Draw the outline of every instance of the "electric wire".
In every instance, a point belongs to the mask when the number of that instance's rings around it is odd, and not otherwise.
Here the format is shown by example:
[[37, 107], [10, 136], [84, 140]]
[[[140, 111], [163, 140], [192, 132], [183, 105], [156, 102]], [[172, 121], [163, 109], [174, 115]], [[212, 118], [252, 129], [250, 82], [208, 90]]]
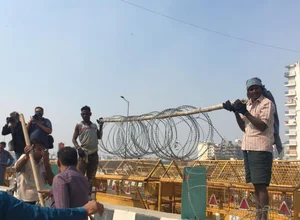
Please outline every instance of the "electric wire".
[[119, 0], [124, 3], [135, 7], [140, 9], [160, 16], [189, 26], [200, 29], [204, 31], [210, 32], [216, 34], [226, 37], [241, 41], [257, 45], [274, 49], [280, 50], [297, 53], [300, 53], [300, 50], [295, 50], [287, 48], [276, 46], [260, 42], [243, 38], [232, 35], [218, 31], [208, 28], [185, 21], [168, 15], [163, 14], [159, 12], [144, 7], [125, 0]]

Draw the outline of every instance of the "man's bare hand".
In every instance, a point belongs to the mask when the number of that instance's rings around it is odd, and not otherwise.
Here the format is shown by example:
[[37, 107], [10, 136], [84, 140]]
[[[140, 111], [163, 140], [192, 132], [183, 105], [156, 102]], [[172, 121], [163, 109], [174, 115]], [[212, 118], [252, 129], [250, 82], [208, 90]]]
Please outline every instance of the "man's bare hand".
[[25, 145], [24, 151], [27, 156], [28, 156], [31, 150], [33, 149], [33, 145], [29, 146], [28, 144], [26, 147]]
[[32, 124], [30, 123], [35, 122], [35, 120], [32, 116], [28, 122], [28, 124]]
[[49, 152], [48, 151], [44, 151], [43, 149], [42, 153], [43, 161], [47, 163], [48, 161], [49, 163]]
[[85, 205], [83, 207], [87, 212], [87, 214], [88, 216], [94, 214], [98, 213], [101, 217], [104, 211], [104, 207], [103, 204], [100, 203], [95, 201], [96, 200], [91, 200], [93, 201], [90, 201]]
[[51, 190], [45, 189], [43, 190], [37, 191], [40, 193], [46, 194], [50, 194], [51, 192]]

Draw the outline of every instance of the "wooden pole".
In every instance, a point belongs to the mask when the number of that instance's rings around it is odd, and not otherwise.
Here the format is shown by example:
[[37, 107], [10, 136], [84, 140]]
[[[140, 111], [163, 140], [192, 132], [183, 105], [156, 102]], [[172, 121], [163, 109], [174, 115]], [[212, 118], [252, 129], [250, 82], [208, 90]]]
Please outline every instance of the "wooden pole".
[[[45, 203], [42, 194], [38, 192], [41, 190], [38, 176], [37, 171], [36, 165], [33, 154], [33, 152], [32, 150], [29, 154], [30, 162], [32, 169], [35, 183], [37, 190], [40, 203], [41, 206], [45, 206]], [[28, 133], [25, 122], [23, 114], [20, 114], [20, 122], [21, 122], [24, 135], [26, 144], [28, 146], [30, 146], [30, 141]]]
[[[110, 118], [98, 119], [104, 122], [121, 122], [136, 121], [140, 121], [156, 119], [161, 119], [173, 117], [184, 116], [195, 114], [197, 114], [207, 112], [223, 109], [223, 104], [219, 104], [217, 105], [206, 107], [201, 108], [185, 111], [180, 111], [169, 114], [159, 114], [155, 115], [139, 116], [133, 116], [118, 118]], [[248, 101], [244, 99], [243, 99], [240, 100], [244, 103]]]

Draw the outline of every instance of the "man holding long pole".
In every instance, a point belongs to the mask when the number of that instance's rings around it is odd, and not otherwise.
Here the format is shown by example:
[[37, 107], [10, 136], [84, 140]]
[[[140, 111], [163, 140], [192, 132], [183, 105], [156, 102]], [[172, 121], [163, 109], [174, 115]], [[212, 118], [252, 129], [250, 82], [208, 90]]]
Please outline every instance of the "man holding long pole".
[[17, 181], [17, 192], [18, 198], [22, 200], [26, 203], [34, 205], [38, 201], [39, 201], [37, 189], [33, 174], [32, 165], [30, 162], [29, 154], [33, 151], [34, 165], [37, 172], [37, 176], [39, 184], [40, 189], [45, 189], [46, 182], [47, 184], [52, 185], [54, 175], [51, 169], [51, 166], [49, 162], [49, 153], [45, 151], [45, 147], [37, 140], [33, 140], [31, 146], [27, 146], [24, 148], [25, 154], [22, 155], [16, 163], [16, 170], [19, 174]]
[[260, 79], [255, 77], [247, 80], [246, 84], [248, 101], [247, 104], [241, 102], [238, 98], [232, 106], [229, 100], [223, 104], [224, 109], [234, 112], [238, 124], [240, 128], [244, 133], [243, 138], [242, 147], [244, 158], [245, 171], [247, 183], [252, 183], [255, 189], [257, 213], [256, 216], [256, 220], [268, 220], [268, 215], [269, 197], [267, 187], [270, 185], [272, 168], [274, 136], [274, 126], [275, 104], [263, 95], [263, 91], [264, 87]]
[[[41, 185], [37, 167], [36, 166], [36, 161], [35, 163], [34, 155], [32, 150], [29, 150], [28, 154], [30, 167], [31, 167], [31, 171], [33, 175], [33, 179], [36, 187], [37, 192], [40, 192], [41, 190]], [[20, 114], [20, 119], [22, 126], [23, 131], [25, 140], [27, 146], [31, 146], [31, 145], [27, 129], [24, 118], [23, 114]], [[38, 198], [41, 206], [45, 206], [45, 203], [43, 197], [41, 193], [38, 193]], [[44, 154], [49, 154], [48, 152], [44, 152]]]

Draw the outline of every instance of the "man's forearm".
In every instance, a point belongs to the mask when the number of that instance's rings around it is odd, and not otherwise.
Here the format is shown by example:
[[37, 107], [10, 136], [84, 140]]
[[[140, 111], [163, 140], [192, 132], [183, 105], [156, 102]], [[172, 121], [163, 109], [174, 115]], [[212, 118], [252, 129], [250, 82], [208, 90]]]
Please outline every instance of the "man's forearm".
[[10, 164], [9, 162], [10, 166], [9, 164], [10, 167], [15, 161], [15, 159], [11, 156], [13, 155], [9, 154]]
[[2, 135], [7, 135], [11, 133], [10, 127], [9, 127], [7, 123], [3, 128], [2, 131]]
[[81, 208], [63, 209], [54, 209], [46, 207], [41, 207], [27, 204], [3, 192], [0, 192], [0, 198], [3, 202], [0, 205], [0, 215], [5, 212], [4, 220], [13, 219], [31, 220], [32, 219], [56, 220], [81, 220], [85, 218], [88, 214], [86, 209], [82, 207]]
[[54, 175], [52, 171], [51, 166], [49, 162], [47, 162], [44, 164], [45, 168], [47, 177], [47, 183], [51, 186], [52, 186]]
[[32, 121], [30, 120], [26, 126], [26, 127], [28, 131], [31, 125]]
[[77, 149], [81, 147], [80, 146], [77, 141], [78, 140], [74, 139], [72, 141], [74, 145]]
[[39, 123], [37, 124], [45, 133], [50, 134], [52, 133], [52, 129], [45, 126]]
[[23, 169], [29, 158], [29, 155], [26, 155], [26, 156], [21, 159], [21, 160], [16, 163], [16, 172], [21, 172], [22, 168]]
[[259, 119], [253, 116], [248, 112], [248, 113], [245, 114], [245, 115], [249, 121], [253, 124], [255, 128], [263, 132], [264, 131], [266, 130], [268, 126], [262, 121]]
[[238, 112], [233, 113], [235, 114], [236, 120], [240, 128], [244, 133], [245, 131], [245, 122], [244, 121], [240, 116]]
[[103, 133], [103, 125], [101, 125], [100, 127], [99, 125], [99, 130], [97, 130], [97, 133], [98, 139], [102, 139]]
[[13, 157], [9, 157], [9, 161], [10, 160], [7, 165], [8, 167], [13, 165], [15, 161]]

